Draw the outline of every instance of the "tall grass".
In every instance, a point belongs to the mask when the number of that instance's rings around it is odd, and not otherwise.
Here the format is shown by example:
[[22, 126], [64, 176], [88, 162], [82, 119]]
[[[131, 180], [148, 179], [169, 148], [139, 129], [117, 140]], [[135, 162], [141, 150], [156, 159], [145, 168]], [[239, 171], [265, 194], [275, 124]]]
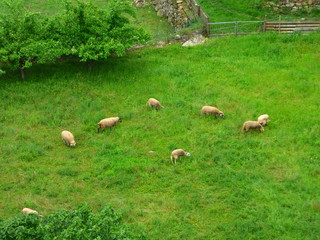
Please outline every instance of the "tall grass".
[[[0, 214], [3, 219], [16, 214], [24, 207], [34, 208], [44, 215], [61, 208], [70, 208], [85, 201], [96, 209], [110, 203], [125, 214], [126, 221], [138, 224], [147, 231], [150, 239], [317, 239], [319, 232], [320, 211], [319, 118], [320, 35], [301, 36], [297, 35], [284, 36], [268, 34], [257, 36], [211, 39], [206, 45], [190, 48], [174, 45], [163, 48], [149, 48], [133, 52], [124, 57], [111, 59], [97, 65], [89, 73], [83, 65], [65, 63], [35, 67], [27, 73], [27, 81], [21, 82], [17, 73], [1, 76], [0, 101], [0, 167], [2, 171], [0, 178]], [[243, 134], [240, 129], [244, 121], [253, 120], [263, 113], [270, 114], [270, 123], [263, 133], [253, 132]], [[108, 116], [119, 116], [124, 119], [110, 132], [97, 133], [97, 121]], [[225, 119], [200, 116], [200, 110], [203, 105], [213, 105], [225, 112]], [[60, 132], [65, 129], [74, 133], [78, 146], [73, 149], [66, 147], [60, 138]], [[169, 155], [176, 148], [182, 148], [191, 153], [192, 157], [178, 160], [177, 165], [171, 165]], [[156, 97], [166, 107], [160, 111], [151, 111], [144, 105], [149, 97]]]

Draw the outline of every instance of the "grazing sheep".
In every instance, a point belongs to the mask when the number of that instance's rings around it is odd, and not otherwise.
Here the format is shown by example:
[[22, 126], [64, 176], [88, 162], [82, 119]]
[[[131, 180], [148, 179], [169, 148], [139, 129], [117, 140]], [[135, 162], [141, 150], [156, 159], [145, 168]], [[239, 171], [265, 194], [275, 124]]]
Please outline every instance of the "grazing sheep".
[[109, 117], [111, 118], [106, 118], [101, 120], [98, 124], [98, 134], [101, 128], [103, 130], [105, 128], [110, 128], [116, 125], [118, 121], [119, 122], [122, 122], [121, 118], [117, 117]]
[[163, 108], [165, 107], [161, 105], [159, 101], [154, 98], [150, 98], [147, 102], [147, 106], [149, 106], [151, 108], [156, 108], [154, 109], [158, 110], [162, 108]]
[[185, 156], [189, 156], [187, 157], [191, 156], [191, 154], [187, 152], [186, 152], [182, 149], [177, 149], [173, 151], [170, 158], [172, 163], [172, 164], [176, 164], [176, 160], [180, 157]]
[[224, 117], [224, 113], [215, 107], [209, 106], [203, 106], [201, 110], [202, 115], [203, 114], [210, 115], [214, 115], [216, 119], [217, 115], [218, 115], [222, 117], [223, 119]]
[[263, 126], [268, 125], [269, 119], [269, 115], [267, 114], [265, 114], [258, 117], [258, 122]]
[[75, 143], [74, 137], [72, 133], [68, 131], [62, 131], [61, 135], [62, 137], [62, 139], [67, 146], [74, 147], [76, 146], [76, 141]]
[[264, 129], [262, 125], [257, 121], [246, 121], [243, 125], [242, 129], [244, 133], [245, 132], [246, 132], [250, 130], [251, 129], [259, 129], [262, 133], [264, 130]]
[[32, 209], [28, 208], [23, 208], [22, 213], [27, 215], [30, 214], [35, 214], [41, 217], [42, 217], [42, 215], [38, 215], [40, 214], [36, 211]]

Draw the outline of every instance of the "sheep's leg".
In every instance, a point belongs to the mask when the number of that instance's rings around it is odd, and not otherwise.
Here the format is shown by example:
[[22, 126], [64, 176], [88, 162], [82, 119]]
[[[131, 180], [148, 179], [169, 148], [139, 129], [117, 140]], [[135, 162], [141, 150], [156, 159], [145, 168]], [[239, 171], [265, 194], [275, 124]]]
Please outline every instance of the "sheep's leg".
[[99, 126], [97, 130], [99, 134], [100, 128], [100, 127]]
[[170, 158], [171, 159], [171, 163], [174, 164], [172, 155]]

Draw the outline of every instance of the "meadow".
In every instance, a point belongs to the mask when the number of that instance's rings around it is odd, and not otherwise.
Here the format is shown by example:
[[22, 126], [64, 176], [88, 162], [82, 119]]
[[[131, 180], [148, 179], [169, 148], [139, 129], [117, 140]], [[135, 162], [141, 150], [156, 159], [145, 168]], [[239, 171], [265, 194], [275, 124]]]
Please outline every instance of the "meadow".
[[[291, 12], [285, 13], [287, 14], [273, 12], [265, 7], [267, 1], [263, 0], [246, 0], [242, 1], [234, 0], [197, 0], [203, 8], [205, 12], [209, 15], [211, 22], [240, 21], [257, 21], [265, 19], [269, 19], [278, 20], [280, 14], [282, 19], [296, 19], [310, 17], [319, 17], [319, 12], [313, 11], [300, 11], [289, 13]], [[274, 2], [280, 2], [278, 1], [271, 1]]]
[[[258, 36], [232, 37], [212, 39], [205, 45], [192, 48], [184, 48], [179, 45], [173, 45], [162, 48], [147, 48], [131, 51], [125, 56], [96, 64], [91, 72], [83, 65], [70, 62], [37, 66], [27, 71], [26, 81], [20, 81], [18, 73], [14, 72], [0, 77], [0, 167], [2, 171], [0, 178], [0, 215], [2, 219], [18, 214], [24, 206], [38, 210], [44, 216], [58, 209], [70, 209], [85, 201], [97, 211], [106, 204], [110, 204], [125, 215], [125, 220], [144, 230], [150, 239], [317, 239], [320, 235], [320, 167], [319, 163], [320, 131], [319, 118], [320, 34], [304, 36], [298, 35], [283, 36], [272, 34], [264, 34]], [[270, 114], [270, 122], [263, 133], [255, 132], [241, 133], [243, 121], [254, 120], [263, 113]], [[97, 124], [101, 118], [118, 115], [124, 120], [109, 132], [97, 133]], [[203, 105], [215, 105], [225, 113], [225, 119], [200, 116], [200, 110]], [[77, 143], [74, 149], [64, 146], [60, 134], [64, 128], [74, 133]], [[175, 166], [170, 163], [170, 153], [177, 148], [182, 148], [193, 155], [189, 158], [181, 158]], [[165, 108], [160, 111], [152, 111], [144, 105], [150, 96], [159, 99]]]

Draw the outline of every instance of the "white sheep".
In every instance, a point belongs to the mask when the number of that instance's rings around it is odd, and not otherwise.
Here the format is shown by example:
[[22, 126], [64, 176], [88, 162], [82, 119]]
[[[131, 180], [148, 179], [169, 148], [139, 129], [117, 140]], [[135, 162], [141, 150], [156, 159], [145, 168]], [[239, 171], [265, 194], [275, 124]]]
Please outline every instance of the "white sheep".
[[182, 149], [177, 149], [173, 151], [170, 158], [172, 163], [172, 164], [176, 164], [176, 160], [180, 157], [185, 156], [189, 156], [187, 157], [191, 156], [191, 154], [187, 152], [186, 152]]
[[109, 117], [111, 118], [106, 118], [101, 120], [98, 124], [98, 134], [100, 130], [101, 129], [110, 128], [114, 126], [119, 122], [122, 122], [121, 118], [117, 117]]
[[42, 217], [42, 215], [38, 215], [40, 214], [36, 211], [32, 209], [28, 208], [23, 208], [22, 213], [27, 215], [30, 214], [35, 214], [41, 217]]
[[243, 124], [242, 131], [245, 132], [246, 132], [250, 130], [251, 129], [259, 129], [262, 133], [264, 130], [264, 129], [262, 125], [257, 121], [247, 121]]
[[70, 132], [65, 130], [64, 132], [63, 130], [61, 134], [63, 142], [64, 142], [67, 146], [74, 147], [76, 146], [76, 142], [75, 142], [73, 134]]
[[269, 119], [269, 115], [267, 114], [265, 114], [258, 117], [258, 122], [263, 126], [268, 125]]
[[216, 107], [208, 106], [203, 106], [201, 110], [202, 115], [203, 114], [216, 116], [215, 117], [215, 119], [218, 115], [221, 116], [223, 119], [224, 117], [224, 113], [217, 108]]
[[157, 110], [164, 108], [165, 107], [161, 105], [159, 101], [154, 98], [150, 98], [147, 102], [146, 104], [151, 108], [155, 108]]

